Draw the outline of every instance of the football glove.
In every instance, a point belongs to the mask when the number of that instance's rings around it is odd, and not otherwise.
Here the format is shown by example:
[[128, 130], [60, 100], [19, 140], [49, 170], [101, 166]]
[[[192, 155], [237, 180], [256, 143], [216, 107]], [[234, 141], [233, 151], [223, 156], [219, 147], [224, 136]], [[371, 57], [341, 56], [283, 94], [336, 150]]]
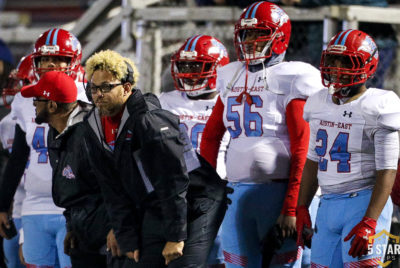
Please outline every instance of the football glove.
[[354, 258], [359, 257], [368, 253], [368, 245], [374, 243], [373, 239], [369, 243], [369, 237], [374, 235], [377, 222], [375, 219], [364, 217], [350, 232], [344, 239], [345, 242], [349, 240], [354, 236], [355, 236], [351, 243], [351, 247], [348, 254]]
[[312, 226], [310, 215], [307, 207], [303, 205], [302, 206], [298, 206], [296, 210], [296, 218], [297, 240], [297, 245], [302, 247], [303, 249], [305, 244], [310, 245], [312, 234], [310, 231], [306, 232], [307, 230], [311, 230]]

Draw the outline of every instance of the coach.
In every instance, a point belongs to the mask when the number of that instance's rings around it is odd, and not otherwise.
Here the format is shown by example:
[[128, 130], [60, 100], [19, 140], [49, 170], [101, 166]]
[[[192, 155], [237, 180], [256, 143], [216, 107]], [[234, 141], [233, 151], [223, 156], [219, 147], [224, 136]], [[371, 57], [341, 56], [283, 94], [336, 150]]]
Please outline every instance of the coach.
[[107, 268], [106, 255], [102, 255], [99, 251], [102, 246], [106, 244], [106, 237], [111, 228], [99, 186], [92, 170], [89, 165], [82, 143], [81, 134], [82, 123], [85, 116], [90, 110], [91, 105], [77, 101], [77, 88], [74, 80], [63, 72], [51, 71], [44, 74], [37, 84], [23, 87], [21, 93], [23, 97], [34, 97], [34, 105], [36, 109], [36, 121], [42, 123], [49, 123], [50, 127], [48, 138], [48, 147], [50, 163], [53, 171], [52, 192], [54, 202], [57, 206], [65, 208], [64, 214], [66, 218], [67, 232], [64, 242], [64, 252], [71, 257], [72, 268]]
[[91, 164], [96, 166], [109, 212], [111, 216], [111, 222], [121, 251], [131, 258], [139, 262], [140, 267], [205, 267], [208, 254], [226, 210], [226, 201], [225, 184], [219, 177], [213, 168], [195, 153], [186, 136], [186, 132], [180, 130], [178, 117], [167, 111], [160, 109], [158, 99], [152, 94], [143, 94], [137, 89], [133, 88], [137, 80], [137, 72], [133, 62], [110, 50], [94, 54], [86, 63], [86, 71], [90, 82], [87, 87], [88, 93], [92, 98], [96, 108], [89, 116], [85, 138], [91, 157]]

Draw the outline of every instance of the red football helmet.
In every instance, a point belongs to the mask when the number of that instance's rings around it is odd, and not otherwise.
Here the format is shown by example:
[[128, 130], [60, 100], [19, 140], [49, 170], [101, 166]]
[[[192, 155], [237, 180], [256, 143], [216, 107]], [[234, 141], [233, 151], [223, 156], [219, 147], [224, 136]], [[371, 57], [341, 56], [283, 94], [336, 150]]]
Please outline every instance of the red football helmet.
[[32, 54], [22, 57], [16, 68], [10, 73], [6, 87], [3, 89], [2, 93], [3, 103], [8, 107], [11, 102], [14, 95], [18, 93], [23, 86], [31, 84], [35, 82], [35, 75], [33, 69]]
[[291, 23], [287, 14], [277, 5], [269, 2], [261, 1], [252, 4], [245, 9], [236, 23], [234, 32], [235, 36], [234, 41], [239, 60], [253, 63], [259, 63], [263, 59], [271, 57], [272, 53], [281, 54], [285, 52], [288, 46], [291, 32]]
[[[48, 71], [56, 70], [63, 71], [67, 72], [71, 77], [75, 79], [80, 65], [82, 56], [82, 52], [81, 45], [79, 41], [73, 34], [68, 31], [58, 28], [54, 28], [47, 31], [40, 35], [35, 44], [34, 49], [33, 55], [34, 61], [34, 69], [35, 73], [39, 76], [44, 73]], [[70, 60], [67, 68], [44, 68], [40, 66], [40, 58], [43, 56], [53, 56], [66, 57]]]
[[171, 73], [177, 90], [186, 92], [190, 96], [195, 96], [216, 91], [216, 67], [223, 66], [229, 63], [229, 59], [227, 51], [224, 45], [217, 39], [211, 36], [205, 35], [197, 35], [188, 38], [179, 50], [172, 56]]
[[372, 38], [364, 32], [357, 30], [346, 30], [338, 33], [331, 39], [326, 49], [322, 53], [320, 66], [323, 85], [329, 88], [331, 94], [340, 94], [342, 89], [351, 86], [365, 83], [375, 72], [377, 68], [379, 58], [377, 46]]

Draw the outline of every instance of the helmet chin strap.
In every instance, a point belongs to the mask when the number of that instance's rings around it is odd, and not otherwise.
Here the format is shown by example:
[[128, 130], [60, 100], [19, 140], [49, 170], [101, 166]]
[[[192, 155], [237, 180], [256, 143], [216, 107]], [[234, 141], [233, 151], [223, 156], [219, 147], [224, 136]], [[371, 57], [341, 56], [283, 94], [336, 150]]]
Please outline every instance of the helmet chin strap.
[[328, 93], [331, 95], [332, 95], [336, 92], [334, 86], [332, 85], [330, 85], [328, 89]]
[[[264, 62], [265, 58], [263, 58], [266, 54], [268, 49], [270, 48], [272, 41], [271, 39], [264, 47], [262, 51], [260, 52], [258, 52], [256, 51], [254, 56], [260, 59], [251, 60], [247, 61], [249, 62], [249, 65], [256, 65], [261, 63]], [[247, 58], [250, 58], [254, 55], [246, 53]], [[271, 55], [272, 57], [272, 54]]]
[[205, 88], [204, 89], [192, 91], [186, 91], [186, 94], [191, 97], [195, 97], [205, 94], [216, 92], [216, 88], [213, 89]]
[[284, 52], [281, 54], [275, 54], [273, 51], [271, 57], [263, 59], [261, 60], [259, 64], [253, 64], [249, 63], [249, 71], [254, 73], [264, 68], [265, 67], [270, 67], [277, 64], [282, 62], [284, 59], [286, 52]]
[[208, 79], [204, 79], [206, 80], [198, 87], [204, 87], [202, 88], [197, 90], [191, 86], [184, 83], [183, 82], [184, 88], [188, 88], [190, 90], [185, 91], [186, 94], [191, 97], [197, 97], [201, 95], [210, 93], [215, 92], [216, 92], [216, 88], [211, 89], [207, 84], [208, 84]]
[[360, 89], [363, 84], [356, 84], [358, 85], [354, 85], [346, 87], [340, 88], [340, 89], [335, 91], [333, 85], [330, 85], [328, 89], [329, 93], [340, 99], [345, 98], [349, 98], [359, 93]]

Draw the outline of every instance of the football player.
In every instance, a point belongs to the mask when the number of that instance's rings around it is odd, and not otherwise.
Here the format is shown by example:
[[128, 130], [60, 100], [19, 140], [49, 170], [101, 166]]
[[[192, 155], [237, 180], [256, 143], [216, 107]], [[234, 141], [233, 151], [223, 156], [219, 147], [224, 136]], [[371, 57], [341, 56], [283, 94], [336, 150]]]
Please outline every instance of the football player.
[[295, 215], [298, 192], [302, 170], [306, 156], [308, 142], [309, 128], [306, 122], [302, 119], [303, 107], [308, 96], [322, 88], [318, 70], [308, 64], [301, 62], [283, 62], [291, 31], [291, 24], [288, 15], [276, 4], [261, 1], [248, 6], [241, 15], [235, 26], [235, 45], [239, 60], [218, 69], [216, 86], [220, 94], [203, 134], [200, 153], [215, 167], [219, 143], [227, 129], [230, 133], [231, 139], [227, 152], [226, 165], [228, 184], [234, 191], [231, 197], [233, 203], [229, 206], [222, 225], [222, 245], [227, 267], [260, 267], [262, 259], [261, 246], [264, 237], [278, 224], [279, 230], [280, 238], [286, 238], [283, 245], [271, 260], [270, 267], [300, 266], [301, 250], [297, 248], [294, 237], [296, 220]]
[[[33, 72], [32, 55], [30, 54], [21, 59], [16, 68], [10, 74], [7, 84], [2, 93], [3, 103], [9, 107], [15, 95], [20, 91], [21, 87], [35, 82], [35, 77]], [[0, 121], [0, 136], [3, 148], [8, 150], [11, 154], [16, 122], [11, 113], [10, 113]], [[4, 240], [3, 243], [6, 259], [7, 267], [12, 268], [20, 268], [24, 267], [19, 258], [19, 232], [16, 236], [9, 240]], [[22, 179], [16, 191], [13, 202], [12, 218], [16, 228], [18, 230], [22, 229], [21, 218], [21, 213], [22, 203], [25, 197], [24, 180]]]
[[[161, 94], [160, 99], [162, 108], [177, 114], [180, 118], [181, 125], [188, 134], [194, 149], [199, 152], [202, 132], [216, 102], [218, 95], [216, 88], [216, 69], [229, 63], [229, 59], [227, 51], [223, 44], [217, 39], [211, 36], [205, 35], [196, 35], [187, 39], [181, 47], [172, 57], [171, 73], [174, 81], [176, 90]], [[225, 162], [225, 157], [226, 147], [229, 141], [228, 133], [224, 137], [219, 151], [218, 158], [217, 171], [222, 179], [226, 177]], [[223, 257], [219, 237], [217, 237], [212, 250], [208, 261], [209, 265], [216, 265], [223, 263]]]
[[[197, 35], [187, 39], [181, 47], [172, 57], [171, 73], [174, 80], [176, 90], [161, 94], [160, 101], [163, 108], [171, 111], [180, 116], [181, 126], [184, 127], [190, 138], [194, 149], [199, 152], [202, 132], [216, 102], [218, 95], [216, 88], [216, 69], [229, 63], [229, 59], [227, 51], [223, 44], [217, 39], [211, 36], [205, 35]], [[217, 169], [221, 179], [226, 177], [224, 156], [229, 136], [225, 135], [223, 140], [223, 144], [220, 148]]]
[[297, 229], [299, 246], [303, 244], [303, 229], [311, 226], [307, 209], [319, 185], [322, 195], [315, 225], [315, 232], [312, 238], [312, 249], [311, 262], [314, 267], [378, 267], [380, 261], [384, 262], [384, 251], [376, 248], [380, 245], [386, 245], [387, 235], [374, 242], [374, 235], [384, 230], [389, 231], [392, 212], [392, 203], [389, 197], [396, 174], [399, 145], [399, 140], [397, 132], [400, 128], [400, 100], [394, 92], [375, 88], [367, 88], [366, 83], [375, 73], [378, 63], [378, 49], [373, 39], [364, 32], [357, 30], [348, 30], [337, 33], [330, 41], [322, 54], [321, 63], [322, 82], [327, 89], [319, 92], [308, 99], [304, 109], [304, 119], [309, 122], [311, 134], [307, 159], [303, 173], [297, 211]]
[[[26, 166], [25, 186], [26, 194], [22, 207], [22, 223], [24, 234], [23, 254], [28, 265], [46, 266], [53, 267], [58, 262], [61, 267], [71, 267], [70, 258], [64, 254], [64, 248], [63, 243], [66, 232], [65, 221], [63, 210], [55, 205], [52, 198], [52, 172], [49, 162], [46, 142], [48, 130], [48, 124], [42, 124], [41, 118], [45, 117], [45, 114], [35, 114], [32, 98], [23, 98], [20, 93], [15, 96], [11, 106], [11, 112], [17, 121], [13, 146], [11, 156], [6, 168], [0, 190], [0, 222], [7, 226], [7, 212], [11, 204], [17, 186]], [[43, 33], [36, 41], [32, 55], [34, 72], [37, 79], [44, 73], [53, 70], [63, 71], [77, 80], [78, 92], [78, 99], [88, 103], [82, 83], [78, 82], [80, 74], [81, 46], [77, 38], [68, 31], [57, 28], [53, 28]]]

